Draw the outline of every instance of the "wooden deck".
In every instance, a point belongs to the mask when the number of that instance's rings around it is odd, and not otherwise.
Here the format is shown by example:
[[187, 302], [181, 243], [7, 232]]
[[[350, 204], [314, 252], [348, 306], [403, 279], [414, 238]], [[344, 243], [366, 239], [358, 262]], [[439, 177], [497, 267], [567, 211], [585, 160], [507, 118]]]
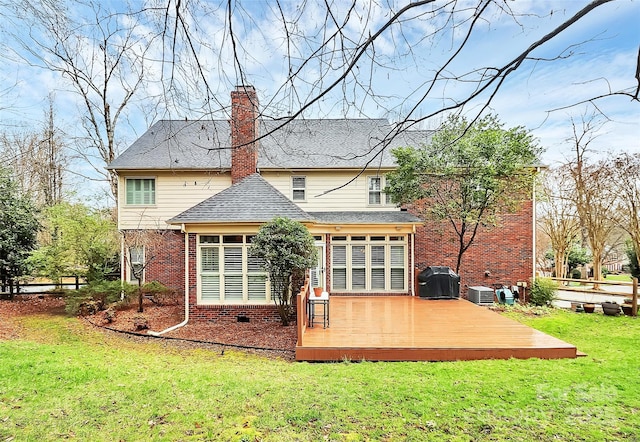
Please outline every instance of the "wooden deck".
[[416, 297], [358, 297], [332, 296], [330, 302], [330, 327], [325, 329], [317, 321], [313, 328], [300, 327], [298, 344], [296, 348], [296, 359], [300, 361], [338, 361], [342, 360], [401, 361], [440, 361], [520, 358], [534, 358], [550, 359], [561, 358], [575, 358], [578, 354], [576, 347], [463, 299], [441, 300], [429, 300]]

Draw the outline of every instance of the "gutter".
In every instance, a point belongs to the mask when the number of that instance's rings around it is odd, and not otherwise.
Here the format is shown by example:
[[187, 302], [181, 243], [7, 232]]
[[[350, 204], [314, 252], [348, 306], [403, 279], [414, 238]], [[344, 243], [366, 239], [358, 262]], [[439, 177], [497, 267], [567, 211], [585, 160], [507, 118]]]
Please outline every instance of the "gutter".
[[189, 319], [189, 280], [188, 276], [189, 268], [189, 244], [188, 242], [189, 238], [186, 232], [183, 223], [181, 231], [185, 234], [185, 302], [185, 319], [181, 322], [164, 330], [158, 332], [152, 331], [147, 331], [147, 334], [155, 337], [159, 337], [164, 334], [168, 333], [184, 326], [188, 323]]

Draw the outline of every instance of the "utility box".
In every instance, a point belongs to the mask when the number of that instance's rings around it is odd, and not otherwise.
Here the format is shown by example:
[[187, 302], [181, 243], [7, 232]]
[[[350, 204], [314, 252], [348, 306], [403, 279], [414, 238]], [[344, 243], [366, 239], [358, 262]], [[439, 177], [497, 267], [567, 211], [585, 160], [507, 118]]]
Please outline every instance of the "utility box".
[[468, 300], [476, 304], [481, 305], [486, 305], [494, 303], [494, 292], [492, 288], [481, 286], [474, 286], [468, 288]]

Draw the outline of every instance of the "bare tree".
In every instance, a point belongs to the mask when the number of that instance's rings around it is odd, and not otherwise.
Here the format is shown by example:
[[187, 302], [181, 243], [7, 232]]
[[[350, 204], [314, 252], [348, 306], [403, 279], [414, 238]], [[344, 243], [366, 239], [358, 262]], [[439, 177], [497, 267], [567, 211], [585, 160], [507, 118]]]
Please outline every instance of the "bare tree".
[[149, 267], [158, 257], [165, 244], [165, 236], [172, 231], [168, 230], [152, 230], [139, 229], [135, 230], [128, 230], [122, 231], [122, 237], [124, 248], [124, 257], [125, 265], [133, 279], [137, 281], [138, 285], [138, 312], [143, 312], [143, 299], [144, 299], [142, 287], [145, 281], [145, 272]]
[[[330, 113], [337, 102], [345, 114], [351, 111], [359, 115], [372, 108], [387, 117], [391, 117], [398, 122], [386, 135], [370, 148], [377, 152], [383, 150], [398, 133], [439, 116], [454, 112], [471, 111], [470, 124], [489, 108], [507, 80], [519, 72], [576, 55], [580, 40], [549, 57], [544, 51], [561, 37], [571, 32], [571, 27], [607, 4], [611, 0], [594, 0], [541, 35], [531, 34], [529, 41], [520, 50], [503, 57], [494, 56], [502, 50], [493, 51], [486, 62], [473, 63], [469, 54], [488, 29], [488, 24], [500, 21], [521, 29], [523, 35], [529, 31], [521, 21], [537, 19], [538, 26], [546, 26], [556, 10], [542, 17], [528, 11], [519, 11], [511, 3], [480, 0], [473, 2], [422, 0], [404, 4], [369, 2], [306, 2], [302, 8], [279, 0], [264, 8], [255, 8], [241, 1], [203, 3], [168, 0], [166, 8], [159, 10], [162, 35], [172, 49], [168, 54], [172, 69], [164, 84], [174, 97], [188, 95], [198, 88], [206, 102], [218, 107], [218, 87], [223, 82], [250, 83], [260, 66], [268, 74], [272, 59], [266, 60], [260, 54], [276, 52], [285, 61], [276, 68], [275, 93], [262, 103], [269, 113], [261, 116], [278, 118], [277, 111], [284, 110], [286, 117], [273, 130], [283, 129], [291, 119], [302, 117], [310, 111]], [[606, 96], [620, 96], [637, 101], [640, 88], [640, 76], [631, 74], [626, 85], [619, 89], [610, 89], [579, 101], [596, 101]], [[393, 87], [395, 79], [401, 80], [405, 66], [410, 66], [421, 80], [401, 89]], [[213, 30], [209, 27], [204, 35], [196, 24], [201, 16], [220, 17]], [[197, 75], [191, 82], [192, 89], [178, 89], [186, 83], [175, 80], [182, 74]], [[431, 52], [443, 41], [450, 41], [450, 46], [444, 55]], [[269, 27], [261, 26], [269, 19]]]
[[563, 278], [567, 277], [567, 267], [570, 250], [580, 236], [580, 224], [574, 203], [570, 198], [572, 183], [566, 167], [546, 171], [540, 183], [541, 199], [539, 210], [538, 222], [539, 230], [547, 236], [554, 254], [555, 272], [556, 277]]
[[[22, 45], [17, 55], [25, 62], [60, 74], [78, 95], [83, 128], [85, 135], [78, 143], [77, 154], [101, 176], [109, 182], [113, 196], [117, 195], [117, 178], [114, 171], [105, 171], [105, 165], [111, 162], [120, 151], [116, 131], [125, 110], [141, 87], [147, 75], [145, 57], [149, 44], [149, 36], [139, 31], [135, 21], [136, 15], [125, 10], [119, 15], [105, 9], [99, 1], [58, 2], [49, 0], [22, 0], [13, 4], [15, 20], [29, 25], [28, 35], [21, 29], [13, 34], [14, 39]], [[77, 10], [82, 10], [86, 15], [80, 19]]]
[[635, 251], [639, 267], [640, 265], [640, 154], [623, 153], [611, 161], [612, 172], [612, 183], [614, 183], [617, 196], [617, 206], [616, 204], [614, 215], [621, 228], [630, 236], [633, 247]]
[[589, 146], [597, 137], [605, 122], [593, 115], [582, 117], [580, 125], [572, 119], [573, 136], [572, 140], [575, 157], [567, 165], [573, 184], [571, 197], [579, 217], [583, 246], [587, 242], [591, 250], [593, 261], [593, 275], [596, 280], [602, 279], [602, 264], [607, 252], [607, 245], [616, 232], [616, 224], [613, 216], [616, 203], [616, 194], [611, 185], [612, 179], [611, 168], [604, 162], [595, 163], [589, 162]]
[[55, 113], [52, 100], [50, 97], [50, 106], [45, 116], [46, 122], [41, 132], [5, 133], [0, 133], [0, 161], [12, 169], [21, 190], [31, 198], [38, 206], [52, 206], [63, 200], [64, 180], [68, 160], [66, 150], [66, 146], [62, 140], [61, 132], [55, 124]]
[[[238, 0], [198, 1], [167, 0], [146, 2], [139, 11], [111, 11], [98, 0], [21, 0], [7, 3], [13, 7], [16, 27], [28, 22], [29, 38], [18, 32], [13, 36], [23, 42], [22, 57], [27, 62], [64, 75], [79, 95], [83, 110], [85, 131], [92, 149], [80, 153], [109, 180], [115, 196], [116, 177], [102, 168], [118, 153], [118, 128], [134, 98], [145, 88], [144, 110], [152, 115], [165, 111], [192, 118], [228, 117], [227, 97], [231, 85], [262, 83], [268, 91], [262, 101], [262, 118], [278, 120], [270, 131], [282, 130], [292, 119], [337, 113], [362, 117], [384, 117], [395, 121], [387, 133], [370, 145], [372, 165], [394, 137], [408, 129], [441, 120], [450, 113], [465, 113], [470, 125], [491, 107], [510, 79], [576, 55], [590, 39], [572, 41], [555, 50], [556, 41], [571, 35], [574, 26], [605, 9], [611, 0], [594, 0], [560, 21], [565, 6], [538, 14], [534, 6], [502, 1], [419, 0], [410, 2], [306, 1], [301, 5], [280, 1], [258, 3]], [[609, 81], [601, 89], [585, 88], [593, 94], [569, 99], [568, 105], [617, 97], [637, 102], [640, 90], [640, 75], [634, 69], [615, 89]], [[492, 40], [496, 47], [483, 51], [484, 57], [470, 57], [495, 28], [505, 25], [524, 38], [521, 47], [505, 52], [499, 39]], [[161, 80], [155, 93], [149, 86], [157, 78]], [[418, 81], [407, 81], [407, 68]], [[603, 76], [593, 72], [592, 81]]]

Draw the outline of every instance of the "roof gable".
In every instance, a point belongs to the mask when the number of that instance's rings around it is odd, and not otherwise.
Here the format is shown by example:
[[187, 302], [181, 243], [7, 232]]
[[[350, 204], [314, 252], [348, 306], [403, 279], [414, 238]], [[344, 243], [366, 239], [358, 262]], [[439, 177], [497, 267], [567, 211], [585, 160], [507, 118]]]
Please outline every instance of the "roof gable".
[[258, 174], [252, 174], [239, 182], [185, 211], [168, 221], [169, 224], [195, 223], [267, 222], [277, 217], [286, 217], [296, 221], [313, 221], [312, 217], [301, 209], [266, 181]]

